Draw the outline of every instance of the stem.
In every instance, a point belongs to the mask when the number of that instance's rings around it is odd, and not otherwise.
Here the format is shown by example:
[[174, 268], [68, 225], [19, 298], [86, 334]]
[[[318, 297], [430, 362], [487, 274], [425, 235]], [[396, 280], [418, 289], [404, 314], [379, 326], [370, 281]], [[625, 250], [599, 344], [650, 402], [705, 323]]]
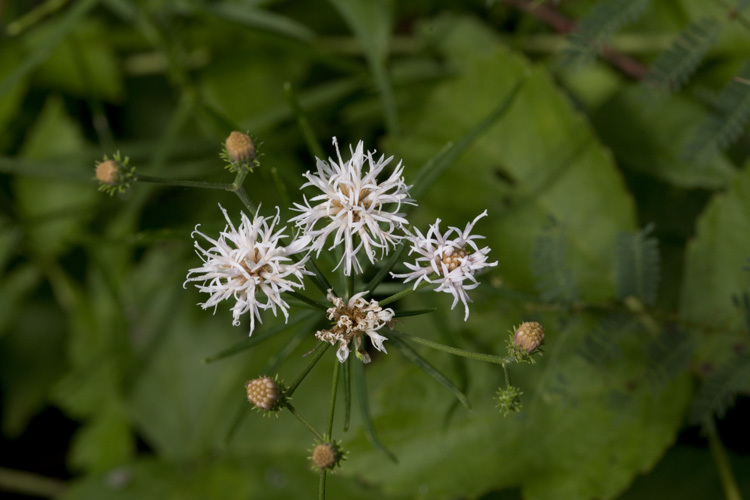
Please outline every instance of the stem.
[[511, 387], [509, 372], [507, 368], [506, 364], [502, 364], [502, 368], [503, 368], [506, 386], [506, 388]]
[[345, 361], [345, 365], [343, 371], [344, 386], [345, 406], [344, 432], [348, 431], [350, 419], [351, 409], [351, 356]]
[[420, 283], [415, 287], [408, 287], [380, 301], [378, 305], [383, 306], [400, 299], [405, 296], [410, 294], [431, 284], [425, 280]]
[[710, 450], [719, 474], [720, 479], [724, 492], [726, 500], [743, 500], [733, 473], [729, 459], [717, 433], [713, 419], [709, 419], [705, 424], [708, 437]]
[[325, 441], [323, 436], [313, 427], [311, 423], [298, 412], [291, 403], [287, 402], [285, 406], [298, 420], [314, 434], [316, 438], [322, 442]]
[[331, 399], [329, 413], [329, 417], [325, 437], [327, 443], [331, 440], [332, 430], [335, 410], [337, 391], [339, 379], [340, 369], [341, 362], [340, 364], [337, 360], [334, 364], [334, 369], [332, 386], [331, 393]]
[[325, 312], [329, 309], [325, 306], [312, 299], [294, 290], [291, 290], [286, 292], [286, 293], [295, 298], [321, 311]]
[[354, 287], [354, 278], [353, 274], [349, 276], [348, 275], [346, 282], [346, 295], [345, 300], [348, 301], [351, 297], [353, 295]]
[[138, 174], [136, 177], [136, 181], [141, 182], [145, 182], [183, 187], [188, 187], [212, 189], [231, 191], [235, 190], [232, 184], [185, 180], [164, 178]]
[[233, 191], [239, 198], [251, 214], [251, 215], [255, 215], [257, 212], [257, 208], [250, 199], [247, 194], [243, 187], [240, 185]]
[[300, 373], [294, 381], [289, 387], [286, 392], [287, 396], [291, 397], [299, 385], [309, 373], [330, 346], [332, 344], [324, 343], [323, 347], [319, 349], [312, 359], [308, 366]]
[[326, 478], [326, 471], [322, 470], [320, 474], [319, 490], [319, 494], [318, 496], [319, 500], [325, 500]]
[[455, 355], [497, 364], [504, 365], [514, 362], [514, 358], [511, 356], [505, 357], [474, 352], [456, 348], [438, 343], [418, 337], [413, 336], [397, 330], [392, 330], [392, 332], [408, 341], [414, 342], [428, 347]]
[[15, 492], [30, 496], [51, 497], [57, 497], [63, 494], [66, 488], [66, 484], [62, 481], [23, 471], [21, 471], [0, 467], [0, 490]]

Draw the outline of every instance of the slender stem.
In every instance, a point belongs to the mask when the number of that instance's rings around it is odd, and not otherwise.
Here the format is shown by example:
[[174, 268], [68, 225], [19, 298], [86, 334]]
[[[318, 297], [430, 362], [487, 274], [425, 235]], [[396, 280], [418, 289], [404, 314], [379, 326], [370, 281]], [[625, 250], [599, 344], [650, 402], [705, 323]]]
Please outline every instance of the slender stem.
[[319, 494], [318, 496], [319, 500], [325, 500], [326, 480], [326, 470], [322, 470], [320, 474], [319, 490]]
[[512, 387], [511, 386], [509, 372], [506, 364], [502, 364], [501, 366], [502, 366], [504, 373], [506, 388]]
[[257, 213], [257, 208], [250, 199], [242, 186], [238, 186], [234, 192], [239, 198], [251, 214], [253, 215]]
[[295, 298], [321, 311], [326, 312], [328, 308], [325, 305], [321, 304], [314, 300], [294, 290], [292, 290], [285, 292]]
[[431, 284], [427, 281], [423, 281], [415, 287], [410, 286], [384, 299], [379, 301], [379, 305], [383, 306], [400, 299], [407, 295], [408, 295]]
[[334, 363], [334, 369], [332, 386], [331, 393], [331, 399], [329, 413], [329, 417], [325, 437], [325, 438], [328, 443], [331, 439], [334, 418], [336, 401], [337, 391], [339, 379], [341, 368], [341, 364], [337, 359]]
[[183, 187], [188, 187], [212, 189], [224, 190], [229, 191], [235, 190], [232, 184], [185, 180], [164, 178], [138, 174], [136, 177], [136, 181], [141, 182], [145, 182]]
[[346, 295], [345, 300], [347, 301], [350, 299], [354, 292], [354, 276], [353, 274], [349, 276], [348, 275], [346, 282]]
[[291, 397], [299, 385], [309, 373], [330, 346], [332, 344], [324, 343], [322, 348], [317, 351], [311, 361], [308, 365], [297, 377], [287, 390], [286, 395]]
[[67, 486], [63, 481], [58, 480], [23, 471], [16, 470], [0, 467], [0, 490], [20, 493], [25, 495], [45, 497], [57, 497], [63, 494]]
[[351, 409], [351, 356], [345, 362], [343, 370], [344, 387], [345, 409], [344, 428], [344, 432], [348, 431], [350, 419]]
[[322, 442], [325, 442], [324, 436], [319, 433], [310, 422], [299, 413], [294, 407], [291, 403], [287, 402], [284, 407], [291, 412], [298, 420], [314, 434], [316, 438]]
[[428, 347], [455, 355], [497, 364], [504, 365], [514, 362], [514, 358], [510, 356], [505, 357], [473, 352], [445, 345], [418, 337], [413, 336], [397, 330], [393, 330], [392, 332], [408, 341], [417, 343]]
[[743, 500], [732, 470], [729, 459], [717, 433], [713, 419], [711, 419], [706, 422], [704, 427], [706, 428], [708, 437], [710, 450], [719, 474], [720, 479], [724, 492], [726, 500]]

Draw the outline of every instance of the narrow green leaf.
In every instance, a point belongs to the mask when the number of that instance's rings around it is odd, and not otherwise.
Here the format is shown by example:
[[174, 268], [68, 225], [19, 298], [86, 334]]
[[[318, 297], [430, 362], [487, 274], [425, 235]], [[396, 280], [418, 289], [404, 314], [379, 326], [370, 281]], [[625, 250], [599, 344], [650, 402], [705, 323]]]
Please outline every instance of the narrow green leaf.
[[311, 126], [306, 114], [301, 105], [291, 83], [287, 81], [284, 84], [284, 89], [287, 100], [294, 115], [303, 138], [312, 157], [325, 160], [326, 156], [324, 151], [320, 143]]
[[382, 263], [375, 275], [368, 283], [364, 289], [372, 293], [380, 283], [385, 279], [387, 275], [397, 263], [401, 261], [401, 256], [406, 248], [406, 244], [400, 244], [398, 248], [394, 250], [387, 260]]
[[350, 356], [345, 363], [343, 372], [343, 376], [345, 407], [344, 425], [343, 428], [344, 432], [347, 432], [349, 428], [351, 412], [351, 367], [352, 359]]
[[265, 10], [228, 2], [211, 4], [204, 10], [209, 13], [221, 18], [253, 28], [259, 29], [305, 42], [311, 42], [315, 37], [315, 33], [309, 28], [296, 20]]
[[253, 336], [238, 343], [211, 356], [207, 357], [202, 361], [205, 363], [212, 363], [223, 359], [251, 348], [259, 344], [275, 335], [311, 318], [316, 313], [312, 312], [304, 312], [291, 318], [285, 323], [280, 323], [266, 330], [260, 332], [256, 332]]
[[413, 310], [396, 311], [395, 316], [396, 318], [421, 315], [431, 313], [437, 310], [434, 306], [433, 308], [429, 308]]
[[357, 396], [363, 421], [365, 425], [366, 434], [368, 439], [373, 446], [388, 456], [394, 463], [398, 463], [397, 457], [387, 448], [381, 443], [376, 434], [369, 408], [368, 396], [365, 378], [364, 367], [364, 363], [354, 362], [354, 376], [356, 387]]
[[395, 347], [410, 361], [418, 367], [424, 372], [455, 395], [458, 400], [468, 409], [471, 409], [471, 405], [466, 396], [463, 392], [444, 375], [418, 353], [410, 346], [397, 336], [392, 336], [390, 339]]
[[416, 174], [410, 193], [413, 198], [417, 199], [451, 166], [457, 161], [460, 156], [498, 120], [509, 110], [522, 88], [528, 74], [522, 76], [507, 94], [497, 107], [463, 136], [454, 143], [450, 143], [434, 157], [427, 161]]

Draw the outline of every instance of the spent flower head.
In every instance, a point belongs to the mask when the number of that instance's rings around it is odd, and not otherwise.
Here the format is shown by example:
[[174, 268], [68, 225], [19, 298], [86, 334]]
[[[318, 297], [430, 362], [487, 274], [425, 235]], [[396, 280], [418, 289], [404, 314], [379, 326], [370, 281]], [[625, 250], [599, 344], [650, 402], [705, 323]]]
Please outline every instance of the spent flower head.
[[394, 234], [408, 222], [400, 211], [402, 204], [415, 204], [409, 196], [409, 188], [403, 180], [403, 167], [400, 162], [388, 177], [381, 181], [377, 178], [394, 157], [374, 159], [373, 152], [364, 153], [362, 140], [352, 152], [349, 161], [342, 160], [335, 137], [332, 142], [336, 148], [338, 160], [331, 158], [327, 161], [316, 159], [317, 171], [304, 173], [308, 181], [300, 188], [313, 187], [321, 192], [310, 199], [304, 198], [304, 204], [295, 204], [295, 208], [300, 214], [291, 219], [307, 235], [312, 239], [312, 249], [319, 255], [329, 237], [333, 238], [329, 250], [344, 244], [344, 254], [338, 265], [344, 264], [344, 273], [348, 276], [363, 271], [357, 256], [362, 249], [371, 263], [375, 261], [378, 250], [382, 259], [403, 236]]
[[236, 228], [224, 208], [219, 205], [228, 224], [216, 240], [195, 229], [192, 234], [194, 238], [198, 235], [212, 245], [205, 250], [196, 238], [194, 245], [203, 265], [189, 271], [183, 286], [190, 282], [197, 282], [195, 287], [211, 296], [201, 306], [205, 309], [217, 306], [221, 301], [233, 299], [233, 325], [239, 326], [242, 314], [250, 312], [250, 334], [254, 331], [256, 318], [261, 321], [260, 310], [271, 309], [275, 316], [278, 307], [288, 320], [288, 305], [280, 295], [285, 292], [304, 288], [303, 274], [312, 274], [304, 268], [307, 256], [295, 263], [291, 256], [305, 251], [309, 243], [307, 238], [298, 239], [284, 247], [281, 242], [286, 228], [277, 229], [280, 219], [278, 206], [274, 217], [264, 217], [257, 215], [251, 220], [245, 213], [241, 214], [241, 224]]
[[249, 135], [245, 133], [237, 131], [233, 131], [226, 139], [223, 150], [220, 156], [227, 162], [227, 168], [232, 172], [236, 172], [243, 168], [252, 171], [253, 166], [258, 166], [259, 164], [257, 160], [255, 143]]
[[467, 291], [476, 288], [479, 284], [475, 277], [476, 273], [485, 268], [497, 266], [497, 262], [488, 262], [489, 247], [479, 248], [475, 240], [485, 238], [480, 235], [471, 235], [474, 226], [479, 219], [487, 215], [486, 210], [466, 225], [463, 231], [456, 227], [451, 227], [443, 234], [439, 228], [441, 220], [437, 219], [436, 223], [430, 226], [426, 236], [416, 229], [416, 235], [408, 235], [411, 246], [410, 253], [418, 254], [415, 263], [404, 263], [411, 272], [402, 274], [391, 274], [395, 277], [405, 278], [404, 282], [415, 280], [414, 286], [415, 290], [422, 281], [438, 285], [435, 291], [449, 293], [455, 297], [451, 309], [455, 307], [459, 300], [465, 305], [465, 321], [469, 317], [468, 301], [470, 302]]
[[332, 441], [330, 442], [319, 442], [312, 451], [310, 458], [312, 462], [313, 469], [321, 472], [326, 471], [330, 471], [336, 468], [345, 457], [339, 442]]
[[347, 303], [342, 299], [333, 295], [332, 290], [328, 290], [327, 297], [334, 306], [327, 309], [327, 318], [336, 323], [329, 329], [316, 332], [316, 336], [319, 340], [327, 342], [333, 345], [338, 341], [339, 347], [336, 355], [340, 362], [346, 361], [350, 352], [349, 345], [351, 341], [355, 341], [357, 357], [365, 363], [369, 363], [371, 359], [365, 348], [363, 334], [369, 336], [372, 345], [381, 352], [386, 352], [383, 342], [388, 339], [376, 332], [390, 323], [394, 316], [394, 311], [389, 308], [384, 309], [374, 300], [367, 300], [362, 297], [369, 292], [365, 291], [353, 295]]

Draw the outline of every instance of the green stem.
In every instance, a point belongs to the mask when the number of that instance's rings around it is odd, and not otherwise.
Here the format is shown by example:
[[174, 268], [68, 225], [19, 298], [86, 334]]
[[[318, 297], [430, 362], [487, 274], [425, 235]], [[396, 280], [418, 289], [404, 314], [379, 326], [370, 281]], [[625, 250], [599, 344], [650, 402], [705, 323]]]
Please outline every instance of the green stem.
[[514, 358], [510, 356], [505, 357], [473, 352], [445, 345], [418, 337], [413, 336], [397, 330], [393, 330], [392, 332], [408, 341], [420, 344], [428, 347], [455, 355], [496, 364], [505, 365], [513, 362]]
[[743, 500], [740, 492], [730, 464], [729, 458], [721, 442], [712, 419], [706, 422], [705, 426], [708, 437], [710, 450], [719, 474], [720, 479], [724, 492], [726, 500]]
[[323, 343], [323, 347], [318, 348], [318, 350], [315, 354], [311, 361], [308, 365], [297, 377], [294, 381], [288, 388], [286, 391], [287, 396], [291, 397], [299, 385], [309, 373], [312, 369], [317, 363], [330, 346], [331, 344], [327, 343]]
[[204, 188], [209, 189], [215, 189], [229, 191], [235, 190], [232, 184], [185, 180], [164, 178], [138, 174], [136, 177], [136, 181], [141, 182], [145, 182], [182, 187]]
[[382, 300], [378, 302], [380, 306], [383, 306], [400, 299], [410, 294], [431, 284], [427, 281], [423, 281], [415, 287], [410, 286]]
[[503, 368], [506, 386], [506, 388], [512, 387], [511, 386], [509, 372], [506, 364], [502, 364], [502, 368]]
[[20, 493], [24, 495], [44, 497], [47, 498], [61, 496], [66, 488], [66, 484], [62, 481], [27, 472], [4, 468], [0, 467], [0, 490]]
[[321, 304], [314, 300], [294, 290], [292, 290], [285, 292], [295, 298], [321, 311], [325, 312], [329, 309], [325, 305]]
[[330, 442], [331, 438], [335, 411], [337, 391], [341, 366], [340, 368], [341, 363], [337, 359], [334, 363], [334, 369], [332, 386], [331, 393], [331, 399], [329, 413], [329, 417], [325, 436], [326, 442]]
[[322, 470], [320, 474], [319, 489], [319, 494], [318, 496], [319, 500], [325, 500], [326, 480], [326, 471]]
[[298, 420], [314, 434], [316, 438], [322, 442], [325, 442], [324, 436], [319, 433], [310, 422], [299, 413], [294, 407], [291, 403], [287, 402], [284, 407], [291, 412]]
[[348, 431], [350, 419], [351, 411], [351, 356], [345, 361], [345, 365], [343, 368], [344, 390], [345, 408], [344, 429], [343, 427], [344, 433]]
[[255, 215], [257, 212], [257, 208], [250, 199], [242, 186], [238, 186], [234, 191], [234, 192], [239, 198], [251, 214], [251, 215]]

